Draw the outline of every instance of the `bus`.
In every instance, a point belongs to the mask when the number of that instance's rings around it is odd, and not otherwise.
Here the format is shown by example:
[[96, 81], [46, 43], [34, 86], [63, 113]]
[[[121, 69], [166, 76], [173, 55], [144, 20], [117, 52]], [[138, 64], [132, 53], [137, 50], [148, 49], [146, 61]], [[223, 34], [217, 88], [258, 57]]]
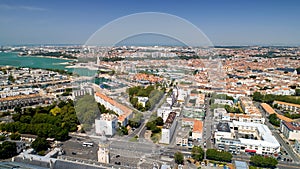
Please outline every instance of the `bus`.
[[93, 143], [89, 142], [83, 142], [82, 146], [87, 147], [92, 147], [93, 145]]

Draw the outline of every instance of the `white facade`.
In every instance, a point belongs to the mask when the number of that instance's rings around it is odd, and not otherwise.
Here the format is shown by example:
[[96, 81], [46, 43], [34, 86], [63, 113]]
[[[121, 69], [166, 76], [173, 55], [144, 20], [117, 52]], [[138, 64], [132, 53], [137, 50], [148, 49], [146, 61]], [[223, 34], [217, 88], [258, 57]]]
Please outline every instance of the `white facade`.
[[232, 100], [227, 100], [219, 99], [215, 99], [214, 104], [219, 104], [233, 106], [233, 104], [234, 104]]
[[294, 122], [288, 122], [282, 121], [280, 125], [280, 129], [283, 134], [287, 139], [291, 140], [295, 140], [300, 138], [300, 123]]
[[101, 114], [101, 115], [100, 119], [96, 119], [95, 122], [95, 126], [96, 134], [104, 134], [109, 136], [113, 136], [115, 134], [117, 126], [118, 126], [118, 120], [116, 115], [110, 114]]
[[299, 155], [300, 153], [300, 138], [295, 141], [294, 149]]
[[172, 113], [172, 109], [169, 107], [162, 107], [158, 109], [157, 110], [157, 117], [161, 117], [162, 118], [164, 122], [166, 121], [170, 113], [171, 111]]
[[144, 108], [146, 104], [149, 99], [148, 97], [137, 97], [139, 105], [140, 104], [142, 104], [142, 105]]
[[175, 112], [171, 112], [168, 117], [162, 129], [161, 140], [158, 142], [165, 144], [170, 144], [171, 141], [175, 130], [177, 125], [177, 121], [175, 120], [176, 116], [176, 113]]
[[[244, 152], [254, 152], [254, 153], [266, 155], [271, 154], [276, 154], [280, 152], [280, 145], [273, 135], [272, 134], [272, 133], [267, 126], [262, 124], [256, 123], [249, 123], [245, 122], [233, 121], [233, 122], [229, 124], [230, 128], [228, 132], [228, 126], [226, 131], [219, 131], [215, 132], [215, 140], [217, 145], [223, 150], [224, 150], [224, 145], [226, 145], [230, 147], [235, 147], [237, 151]], [[249, 138], [244, 138], [236, 137], [235, 134], [236, 132], [240, 134], [248, 135], [252, 135], [254, 137], [253, 139]]]
[[103, 145], [99, 144], [99, 148], [97, 153], [98, 157], [98, 162], [103, 163], [104, 163], [108, 164], [109, 162], [109, 149], [106, 147], [108, 147], [107, 145]]

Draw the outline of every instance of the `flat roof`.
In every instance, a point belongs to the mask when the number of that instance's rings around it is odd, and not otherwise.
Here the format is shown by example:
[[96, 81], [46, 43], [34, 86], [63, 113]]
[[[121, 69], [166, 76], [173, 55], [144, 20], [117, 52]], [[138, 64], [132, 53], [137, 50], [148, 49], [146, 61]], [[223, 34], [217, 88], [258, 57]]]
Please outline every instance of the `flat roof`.
[[220, 122], [219, 124], [218, 122], [217, 129], [218, 131], [225, 132], [230, 132], [230, 128], [228, 123]]
[[174, 112], [170, 112], [169, 116], [168, 116], [164, 125], [163, 128], [169, 129], [171, 126], [176, 116], [176, 113]]
[[239, 139], [241, 142], [241, 143], [249, 145], [253, 145], [269, 147], [273, 147], [275, 148], [280, 147], [280, 145], [278, 141], [276, 139], [272, 134], [272, 133], [268, 127], [266, 125], [257, 123], [251, 123], [236, 121], [234, 121], [232, 122], [234, 126], [242, 126], [255, 127], [257, 130], [259, 135], [261, 136], [262, 140], [258, 140], [250, 139], [239, 138]]

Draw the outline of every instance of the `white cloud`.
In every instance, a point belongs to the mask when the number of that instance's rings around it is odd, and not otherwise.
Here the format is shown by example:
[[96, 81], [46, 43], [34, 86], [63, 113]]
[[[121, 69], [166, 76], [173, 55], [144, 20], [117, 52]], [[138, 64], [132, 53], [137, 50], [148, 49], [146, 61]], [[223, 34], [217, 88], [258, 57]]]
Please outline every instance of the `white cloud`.
[[45, 11], [48, 9], [37, 7], [31, 6], [15, 5], [0, 4], [0, 10], [20, 10], [35, 11]]

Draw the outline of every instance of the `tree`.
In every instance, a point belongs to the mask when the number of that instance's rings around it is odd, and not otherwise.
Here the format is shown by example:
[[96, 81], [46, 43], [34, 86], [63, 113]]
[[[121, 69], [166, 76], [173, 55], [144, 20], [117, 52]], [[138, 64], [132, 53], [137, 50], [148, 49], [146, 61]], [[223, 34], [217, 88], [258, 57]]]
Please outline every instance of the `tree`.
[[192, 149], [192, 158], [198, 161], [202, 161], [204, 157], [204, 153], [203, 149], [199, 146], [194, 146]]
[[61, 113], [61, 108], [57, 107], [54, 107], [54, 108], [50, 110], [50, 113], [54, 116], [55, 116]]
[[271, 157], [266, 157], [255, 155], [250, 158], [250, 162], [255, 166], [257, 167], [270, 168], [276, 168], [276, 166], [278, 163], [278, 162], [275, 158]]
[[155, 121], [156, 123], [156, 125], [161, 126], [164, 124], [163, 121], [164, 120], [160, 117], [157, 117]]
[[13, 133], [9, 136], [11, 140], [20, 140], [21, 139], [21, 135], [18, 133]]
[[268, 116], [270, 117], [268, 117], [271, 124], [278, 127], [280, 126], [280, 121], [275, 113], [270, 115]]
[[10, 74], [8, 77], [8, 81], [15, 83], [13, 82], [15, 82], [15, 78]]
[[175, 163], [179, 164], [183, 164], [184, 162], [184, 157], [182, 153], [180, 152], [176, 152], [174, 155]]
[[3, 159], [10, 158], [16, 155], [17, 153], [16, 143], [7, 141], [5, 141], [1, 144], [0, 145], [0, 159]]
[[31, 147], [37, 152], [39, 152], [44, 150], [45, 152], [49, 147], [50, 149], [50, 146], [48, 142], [45, 138], [38, 137], [32, 142]]
[[3, 141], [7, 138], [5, 136], [1, 135], [0, 136], [0, 141]]
[[[296, 89], [295, 92], [295, 94], [296, 96], [300, 96], [300, 89]], [[299, 69], [299, 71], [300, 71], [300, 70]], [[300, 75], [300, 72], [299, 73]]]
[[209, 149], [206, 151], [206, 155], [207, 159], [214, 160], [218, 161], [231, 162], [232, 156], [229, 152], [221, 152], [215, 149]]
[[19, 106], [18, 106], [14, 108], [14, 111], [17, 113], [21, 114], [22, 112], [22, 108]]
[[296, 69], [298, 75], [299, 74], [300, 74], [300, 67]]

